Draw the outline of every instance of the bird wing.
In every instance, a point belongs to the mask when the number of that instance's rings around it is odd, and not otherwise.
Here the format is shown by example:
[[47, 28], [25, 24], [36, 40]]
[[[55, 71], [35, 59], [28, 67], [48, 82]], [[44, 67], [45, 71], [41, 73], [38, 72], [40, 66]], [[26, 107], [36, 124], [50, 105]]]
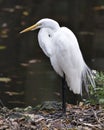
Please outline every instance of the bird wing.
[[66, 80], [68, 85], [73, 92], [79, 94], [81, 93], [82, 86], [80, 85], [82, 84], [81, 81], [82, 72], [84, 68], [85, 63], [84, 61], [80, 50], [79, 47], [77, 40], [74, 34], [68, 29], [64, 27], [59, 30], [58, 30], [54, 36], [53, 40], [55, 53], [54, 54], [55, 60], [57, 61], [57, 65], [59, 70], [56, 69], [58, 68], [55, 68], [54, 60], [52, 61], [51, 62], [53, 67], [56, 71], [57, 73], [60, 70], [62, 72], [65, 74]]

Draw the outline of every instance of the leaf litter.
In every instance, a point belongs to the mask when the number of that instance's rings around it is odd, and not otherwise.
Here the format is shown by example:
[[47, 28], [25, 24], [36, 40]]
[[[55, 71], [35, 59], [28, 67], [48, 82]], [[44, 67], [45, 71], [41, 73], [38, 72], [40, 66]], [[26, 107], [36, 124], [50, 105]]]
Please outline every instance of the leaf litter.
[[96, 105], [92, 105], [94, 106], [88, 105], [90, 104], [84, 105], [83, 103], [79, 105], [76, 105], [66, 104], [67, 108], [67, 110], [66, 114], [63, 114], [61, 108], [61, 103], [54, 101], [49, 101], [35, 107], [27, 106], [29, 107], [23, 108], [17, 108], [9, 109], [5, 107], [1, 107], [0, 110], [0, 130], [103, 130], [104, 126], [104, 109], [100, 107], [102, 106]]

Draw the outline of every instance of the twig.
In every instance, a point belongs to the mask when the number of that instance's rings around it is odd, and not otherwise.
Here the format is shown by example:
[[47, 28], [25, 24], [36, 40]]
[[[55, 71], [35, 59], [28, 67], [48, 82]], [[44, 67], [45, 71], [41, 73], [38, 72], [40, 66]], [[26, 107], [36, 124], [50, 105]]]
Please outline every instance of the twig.
[[81, 125], [87, 126], [91, 128], [97, 128], [102, 129], [102, 127], [98, 125], [93, 125], [89, 123], [82, 123]]
[[0, 98], [0, 103], [3, 108], [4, 106], [4, 105], [1, 99]]
[[98, 118], [97, 114], [93, 109], [92, 107], [91, 109], [97, 122], [103, 127], [104, 127], [104, 123], [103, 125]]

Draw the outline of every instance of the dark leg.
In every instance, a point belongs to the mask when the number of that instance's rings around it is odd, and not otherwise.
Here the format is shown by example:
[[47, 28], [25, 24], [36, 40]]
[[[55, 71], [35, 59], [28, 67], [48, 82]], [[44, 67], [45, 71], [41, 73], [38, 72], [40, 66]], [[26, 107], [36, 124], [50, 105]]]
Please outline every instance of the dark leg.
[[62, 107], [63, 113], [66, 113], [66, 95], [65, 91], [66, 87], [65, 77], [65, 73], [64, 76], [62, 79]]

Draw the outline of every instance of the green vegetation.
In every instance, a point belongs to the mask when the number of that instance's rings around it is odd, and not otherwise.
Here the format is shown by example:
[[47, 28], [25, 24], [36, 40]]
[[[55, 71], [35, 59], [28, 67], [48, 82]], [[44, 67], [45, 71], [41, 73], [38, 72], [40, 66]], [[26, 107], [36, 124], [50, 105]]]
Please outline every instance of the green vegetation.
[[104, 105], [104, 72], [97, 72], [96, 70], [95, 76], [96, 88], [92, 89], [94, 88], [90, 87], [90, 97], [87, 102], [91, 103], [92, 104], [97, 104]]

